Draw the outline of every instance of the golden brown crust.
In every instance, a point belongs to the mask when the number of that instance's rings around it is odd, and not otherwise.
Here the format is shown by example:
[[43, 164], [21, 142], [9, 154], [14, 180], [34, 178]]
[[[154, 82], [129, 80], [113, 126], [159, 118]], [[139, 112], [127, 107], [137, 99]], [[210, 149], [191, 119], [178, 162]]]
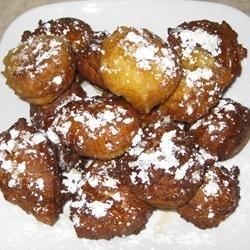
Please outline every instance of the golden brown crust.
[[131, 105], [122, 99], [117, 97], [96, 97], [91, 98], [87, 98], [81, 101], [74, 101], [67, 104], [61, 109], [53, 123], [53, 129], [59, 136], [64, 144], [70, 148], [76, 153], [82, 156], [100, 159], [110, 159], [122, 155], [130, 146], [134, 135], [137, 131], [139, 127], [139, 115], [131, 106]]
[[[214, 60], [210, 57], [203, 51], [199, 50], [196, 50], [198, 57], [204, 57], [213, 60], [213, 65], [204, 68], [200, 67], [198, 61], [195, 70], [189, 70], [188, 68], [184, 68], [183, 76], [177, 88], [173, 94], [168, 98], [166, 102], [161, 105], [160, 109], [162, 113], [166, 115], [170, 115], [174, 120], [181, 122], [186, 122], [191, 123], [208, 114], [209, 110], [214, 107], [218, 103], [221, 96], [228, 82], [231, 78], [231, 74], [222, 67], [217, 67]], [[193, 61], [196, 61], [195, 57], [196, 56], [192, 57]]]
[[1, 149], [0, 156], [0, 188], [4, 195], [5, 199], [19, 206], [25, 211], [32, 214], [40, 221], [50, 225], [54, 224], [62, 210], [62, 203], [60, 191], [61, 189], [61, 179], [59, 173], [57, 158], [50, 143], [43, 134], [33, 127], [27, 124], [26, 119], [19, 119], [10, 129], [0, 135], [0, 145]]
[[[191, 138], [187, 135], [175, 124], [171, 121], [169, 117], [158, 117], [154, 114], [151, 121], [148, 115], [145, 121], [149, 124], [144, 123], [143, 129], [134, 137], [132, 147], [118, 163], [127, 171], [128, 183], [132, 190], [137, 196], [153, 206], [160, 208], [175, 208], [184, 204], [193, 197], [201, 184], [202, 178], [206, 165], [205, 152], [199, 150], [195, 145]], [[202, 152], [204, 156], [203, 159]]]
[[94, 37], [88, 47], [81, 51], [77, 54], [77, 69], [79, 73], [83, 76], [83, 78], [87, 80], [92, 84], [96, 86], [106, 90], [108, 89], [103, 80], [102, 75], [100, 69], [101, 68], [100, 61], [101, 53], [103, 53], [102, 46], [102, 41], [107, 37], [107, 33], [105, 32], [96, 32]]
[[71, 217], [78, 237], [82, 237], [92, 239], [110, 239], [116, 236], [120, 236], [120, 237], [139, 233], [145, 226], [153, 210], [153, 208], [141, 200], [137, 198], [134, 194], [130, 192], [128, 187], [122, 184], [116, 168], [117, 168], [115, 160], [103, 162], [101, 161], [93, 161], [85, 170], [82, 184], [75, 196], [71, 205]]
[[14, 90], [17, 95], [30, 103], [38, 105], [44, 105], [50, 103], [70, 87], [74, 78], [75, 70], [75, 59], [71, 48], [67, 41], [62, 38], [53, 36], [42, 35], [40, 36], [32, 37], [28, 40], [22, 43], [14, 49], [10, 50], [4, 60], [5, 69], [3, 73], [7, 80], [7, 84]]
[[168, 98], [176, 88], [179, 82], [181, 74], [181, 70], [179, 66], [178, 58], [174, 51], [162, 39], [145, 29], [138, 29], [122, 26], [115, 31], [103, 41], [102, 46], [104, 53], [101, 54], [101, 67], [103, 80], [110, 91], [119, 96], [122, 96], [138, 110], [143, 113], [148, 113], [155, 106], [164, 101]]
[[230, 71], [233, 76], [239, 76], [241, 72], [241, 60], [247, 56], [247, 51], [242, 45], [238, 43], [238, 35], [226, 21], [223, 21], [222, 24], [206, 20], [199, 20], [197, 21], [185, 22], [178, 26], [177, 29], [171, 29], [170, 27], [168, 31], [169, 35], [168, 39], [172, 45], [179, 46], [180, 44], [179, 37], [175, 35], [176, 30], [179, 29], [189, 30], [191, 31], [202, 30], [208, 33], [208, 34], [217, 36], [220, 40], [219, 44], [219, 52], [215, 57], [216, 61]]
[[216, 227], [231, 214], [234, 212], [238, 205], [240, 197], [240, 189], [238, 185], [238, 180], [239, 168], [233, 168], [230, 172], [225, 168], [218, 164], [209, 167], [204, 177], [204, 180], [202, 185], [195, 195], [188, 203], [181, 207], [176, 210], [181, 216], [183, 218], [189, 222], [202, 229]]
[[234, 101], [228, 98], [224, 99], [221, 99], [218, 105], [210, 111], [210, 113], [205, 117], [199, 120], [190, 127], [189, 131], [191, 135], [195, 138], [196, 142], [204, 148], [213, 155], [218, 157], [219, 160], [226, 160], [233, 157], [242, 150], [249, 140], [250, 136], [250, 113], [249, 109]]
[[221, 96], [226, 88], [231, 84], [233, 79], [241, 73], [241, 61], [246, 55], [246, 50], [237, 42], [237, 35], [225, 21], [221, 24], [212, 22], [205, 20], [200, 21], [193, 21], [188, 23], [184, 23], [173, 29], [169, 29], [168, 42], [174, 47], [181, 58], [181, 65], [183, 68], [183, 76], [178, 87], [171, 97], [161, 106], [161, 111], [165, 114], [170, 114], [172, 118], [178, 121], [191, 123], [208, 114], [210, 109], [217, 105]]
[[42, 22], [42, 20], [39, 21], [38, 26], [33, 32], [29, 31], [25, 31], [22, 36], [22, 41], [25, 41], [31, 37], [44, 34], [49, 35], [53, 35], [62, 36], [66, 38], [71, 44], [74, 51], [77, 52], [85, 48], [90, 42], [92, 40], [93, 32], [91, 28], [88, 24], [81, 20], [75, 18], [63, 17], [64, 18], [60, 18], [53, 20], [51, 20], [46, 22]]

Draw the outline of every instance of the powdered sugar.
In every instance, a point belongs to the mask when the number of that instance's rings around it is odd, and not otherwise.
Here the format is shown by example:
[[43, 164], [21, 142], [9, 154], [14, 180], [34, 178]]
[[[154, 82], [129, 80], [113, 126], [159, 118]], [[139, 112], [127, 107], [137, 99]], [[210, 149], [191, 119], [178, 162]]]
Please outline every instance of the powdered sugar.
[[[62, 63], [60, 60], [61, 54], [65, 52], [66, 60], [71, 60], [71, 56], [66, 47], [64, 43], [65, 41], [57, 37], [47, 36], [36, 36], [30, 38], [21, 44], [12, 52], [12, 59], [10, 60], [15, 60], [16, 67], [14, 70], [15, 74], [22, 75], [25, 79], [31, 83], [34, 79], [41, 82], [41, 75], [47, 72], [47, 78], [46, 82], [47, 86], [43, 86], [44, 88], [48, 87], [52, 85], [58, 86], [62, 84], [64, 80], [64, 68], [60, 66]], [[58, 66], [57, 70], [49, 71], [53, 68], [56, 68], [56, 64]], [[49, 80], [48, 75], [50, 78]]]
[[[114, 189], [118, 187], [117, 186], [119, 182], [117, 179], [111, 178], [108, 174], [108, 170], [107, 170], [104, 168], [103, 168], [99, 171], [98, 175], [91, 175], [90, 171], [89, 173], [88, 171], [86, 175], [85, 174], [84, 180], [88, 182], [92, 187], [97, 187], [98, 185], [102, 185], [102, 186]], [[115, 164], [114, 162], [113, 164]]]
[[[142, 151], [139, 155], [135, 161], [129, 162], [129, 167], [139, 169], [138, 178], [140, 178], [143, 184], [144, 183], [149, 183], [148, 172], [147, 174], [147, 169], [154, 166], [159, 169], [163, 169], [167, 172], [168, 172], [170, 168], [179, 166], [179, 160], [176, 158], [175, 153], [177, 151], [177, 147], [176, 146], [172, 140], [176, 135], [176, 131], [172, 130], [174, 131], [167, 132], [163, 134], [160, 141], [159, 148], [151, 152], [142, 152], [144, 151], [144, 147], [142, 145], [142, 148], [138, 150], [137, 148], [136, 152]], [[135, 152], [133, 151], [129, 151], [130, 154], [134, 154]], [[140, 141], [137, 134], [138, 141], [137, 138], [135, 141], [141, 142]], [[133, 176], [132, 179], [134, 179]]]
[[[133, 158], [128, 160], [128, 165], [131, 170], [130, 179], [135, 186], [139, 182], [145, 185], [149, 185], [151, 181], [150, 180], [152, 176], [152, 171], [162, 170], [172, 176], [177, 181], [181, 181], [186, 177], [186, 173], [197, 163], [199, 163], [201, 167], [205, 164], [205, 161], [212, 158], [209, 154], [202, 156], [202, 151], [198, 150], [195, 154], [194, 151], [185, 162], [182, 162], [182, 156], [186, 154], [188, 150], [184, 144], [180, 143], [181, 140], [184, 140], [179, 133], [176, 129], [173, 129], [163, 133], [156, 140], [159, 140], [159, 144], [155, 144], [155, 137], [158, 129], [161, 128], [158, 123], [167, 124], [171, 121], [167, 119], [160, 122], [156, 120], [151, 124], [150, 124], [154, 131], [148, 133], [148, 137], [145, 136], [142, 130], [139, 130], [132, 142], [132, 146], [127, 154]], [[196, 183], [201, 180], [201, 171], [196, 171], [192, 178], [191, 182]], [[145, 131], [150, 130], [147, 127]], [[180, 142], [176, 144], [176, 140]], [[148, 145], [155, 145], [153, 147]]]
[[[66, 192], [68, 192], [72, 194], [76, 193], [81, 187], [82, 186], [84, 182], [83, 180], [82, 173], [73, 168], [68, 172], [64, 172], [63, 175], [63, 180], [62, 182], [66, 189]], [[64, 190], [63, 192], [65, 192]]]
[[138, 67], [145, 70], [150, 70], [151, 68], [150, 61], [152, 61], [154, 59], [155, 55], [155, 53], [159, 50], [152, 45], [148, 45], [150, 46], [138, 48], [134, 54], [134, 56], [136, 59]]
[[[72, 202], [71, 207], [78, 209], [82, 209], [80, 208], [86, 207], [85, 213], [88, 214], [89, 214], [97, 218], [97, 219], [105, 216], [110, 208], [112, 207], [113, 203], [113, 202], [109, 200], [106, 202], [101, 202], [96, 200], [92, 202], [88, 202], [86, 199], [86, 195], [84, 194], [83, 194], [80, 201], [76, 201]], [[77, 219], [77, 222], [76, 226], [79, 226], [79, 222]]]
[[214, 112], [218, 111], [223, 110], [227, 112], [229, 111], [233, 111], [236, 112], [236, 109], [234, 104], [232, 104], [234, 103], [224, 99], [221, 99], [218, 105], [215, 109], [216, 111]]
[[7, 161], [3, 161], [1, 165], [1, 168], [6, 171], [8, 172], [12, 172], [13, 168], [12, 163], [10, 160], [5, 160]]
[[[208, 116], [198, 120], [191, 126], [190, 131], [195, 130], [201, 128], [201, 127], [205, 129], [206, 131], [212, 135], [211, 140], [213, 140], [217, 139], [217, 135], [218, 131], [222, 131], [227, 129], [231, 126], [229, 125], [234, 122], [234, 116], [237, 112], [235, 104], [232, 100], [228, 99], [221, 99], [216, 107], [212, 109], [208, 115]], [[223, 137], [220, 138], [223, 139]]]
[[217, 196], [219, 194], [220, 190], [220, 188], [217, 182], [219, 180], [217, 180], [218, 178], [216, 174], [212, 171], [208, 170], [206, 173], [207, 183], [203, 188], [204, 189], [202, 189], [205, 195], [208, 196]]
[[193, 51], [197, 46], [198, 45], [209, 52], [213, 57], [218, 56], [221, 52], [220, 46], [221, 40], [217, 35], [210, 34], [204, 30], [203, 30], [199, 28], [195, 30], [194, 31], [180, 28], [176, 28], [173, 33], [175, 37], [180, 37], [181, 41], [181, 43], [182, 53], [184, 57], [189, 57]]
[[210, 219], [214, 217], [216, 215], [212, 212], [209, 212], [208, 216], [206, 216]]
[[39, 179], [36, 179], [35, 183], [35, 187], [40, 190], [43, 190], [45, 186], [44, 184], [44, 180], [41, 178], [37, 178]]
[[[125, 52], [129, 56], [134, 57], [136, 61], [136, 65], [141, 69], [147, 71], [152, 69], [153, 65], [156, 65], [167, 77], [171, 77], [176, 76], [177, 67], [175, 63], [176, 58], [175, 55], [171, 50], [165, 43], [165, 47], [161, 48], [157, 45], [151, 42], [150, 41], [150, 37], [147, 32], [142, 29], [131, 29], [127, 34], [124, 39], [121, 40], [119, 44], [120, 46]], [[123, 32], [121, 27], [118, 31]]]
[[197, 68], [196, 70], [192, 71], [187, 71], [186, 78], [186, 82], [187, 86], [191, 88], [194, 87], [195, 84], [197, 84], [196, 82], [203, 79], [208, 80], [213, 76], [213, 73], [211, 69], [201, 68]]
[[[8, 187], [12, 188], [17, 186], [21, 177], [25, 175], [26, 169], [26, 162], [24, 161], [16, 160], [25, 152], [30, 157], [34, 157], [39, 153], [34, 147], [39, 144], [47, 142], [45, 136], [41, 133], [36, 133], [32, 134], [31, 132], [24, 130], [17, 130], [14, 128], [9, 131], [10, 137], [8, 140], [0, 140], [0, 168], [10, 174], [10, 178], [8, 182]], [[14, 159], [8, 157], [11, 155]]]
[[40, 34], [54, 35], [61, 36], [68, 39], [68, 41], [72, 43], [72, 47], [77, 51], [78, 51], [80, 47], [85, 45], [85, 42], [89, 40], [91, 32], [88, 29], [87, 24], [79, 20], [71, 18], [58, 18], [60, 19], [53, 20], [43, 23], [40, 20], [39, 25], [39, 26], [34, 33], [38, 32]]
[[56, 83], [54, 84], [59, 85], [61, 84], [63, 80], [62, 76], [56, 76], [52, 79], [52, 83]]
[[93, 201], [95, 202], [88, 203], [86, 204], [87, 208], [91, 211], [89, 212], [98, 219], [99, 218], [106, 216], [108, 210], [112, 207], [113, 203], [108, 201], [107, 203], [102, 202], [98, 201]]

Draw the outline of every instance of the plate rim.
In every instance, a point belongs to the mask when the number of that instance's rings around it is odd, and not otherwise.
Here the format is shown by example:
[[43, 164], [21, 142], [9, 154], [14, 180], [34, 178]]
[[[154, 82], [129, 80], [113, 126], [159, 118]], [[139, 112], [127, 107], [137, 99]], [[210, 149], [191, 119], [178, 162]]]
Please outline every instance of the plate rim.
[[[24, 16], [28, 15], [31, 12], [50, 7], [54, 6], [55, 7], [59, 5], [65, 5], [77, 3], [77, 5], [81, 4], [81, 5], [97, 3], [102, 3], [102, 5], [106, 5], [108, 3], [114, 3], [118, 5], [119, 4], [125, 2], [132, 2], [133, 4], [133, 0], [110, 0], [106, 1], [98, 0], [86, 0], [84, 1], [74, 1], [70, 2], [70, 1], [59, 3], [55, 3], [47, 4], [40, 6], [32, 8], [25, 12], [19, 16], [14, 20], [11, 23], [7, 28], [3, 34], [2, 38], [0, 42], [0, 56], [2, 51], [1, 52], [2, 42], [5, 34], [13, 25], [14, 24]], [[250, 22], [250, 18], [243, 12], [233, 7], [224, 4], [208, 2], [198, 1], [182, 0], [178, 0], [178, 1], [179, 2], [183, 2], [195, 4], [198, 3], [204, 5], [202, 6], [209, 4], [211, 7], [211, 5], [215, 6], [216, 5], [225, 6], [229, 9], [233, 10], [236, 13], [241, 15], [243, 14]], [[172, 3], [176, 4], [177, 2], [177, 1], [171, 1], [157, 0], [158, 1], [166, 4]], [[137, 0], [137, 2], [141, 2], [145, 3], [146, 2], [150, 2], [154, 3], [154, 0]]]

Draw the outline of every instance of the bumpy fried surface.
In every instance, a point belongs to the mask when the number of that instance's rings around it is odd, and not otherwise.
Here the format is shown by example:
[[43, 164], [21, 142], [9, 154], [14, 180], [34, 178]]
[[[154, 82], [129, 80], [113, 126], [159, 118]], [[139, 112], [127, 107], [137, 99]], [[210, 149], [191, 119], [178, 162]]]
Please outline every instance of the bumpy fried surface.
[[210, 109], [216, 106], [224, 90], [241, 71], [241, 61], [246, 55], [246, 50], [237, 42], [237, 35], [227, 23], [223, 22], [222, 24], [212, 22], [205, 20], [200, 21], [195, 21], [188, 23], [184, 23], [173, 29], [169, 29], [169, 35], [168, 40], [175, 48], [181, 59], [181, 65], [183, 68], [183, 76], [177, 89], [171, 97], [162, 105], [161, 109], [163, 113], [170, 114], [174, 119], [178, 121], [191, 123], [204, 116], [208, 113]]
[[206, 153], [198, 149], [190, 137], [175, 124], [171, 121], [169, 117], [157, 117], [154, 113], [151, 120], [149, 115], [144, 119], [143, 130], [140, 130], [134, 138], [132, 146], [128, 152], [121, 159], [119, 163], [127, 172], [128, 180], [128, 184], [137, 196], [153, 206], [160, 208], [175, 208], [184, 204], [192, 198], [202, 183], [202, 179], [206, 165]]
[[26, 119], [19, 119], [10, 129], [0, 135], [0, 188], [4, 195], [5, 199], [19, 206], [25, 211], [34, 215], [41, 222], [52, 225], [57, 220], [58, 216], [62, 209], [62, 201], [60, 192], [61, 188], [61, 181], [59, 173], [57, 158], [53, 149], [50, 143], [43, 134], [33, 127], [27, 124]]
[[216, 227], [231, 214], [234, 212], [238, 205], [240, 197], [240, 189], [238, 185], [238, 180], [239, 168], [233, 168], [230, 172], [225, 168], [218, 164], [208, 168], [205, 174], [203, 184], [197, 192], [195, 196], [186, 204], [182, 207], [178, 208], [177, 211], [181, 216], [183, 218], [189, 222], [202, 229]]
[[[218, 23], [206, 20], [199, 20], [197, 21], [185, 22], [174, 29], [170, 28], [169, 31], [169, 35], [168, 39], [171, 44], [178, 46], [181, 51], [180, 53], [185, 56], [187, 54], [195, 47], [205, 47], [204, 49], [208, 51], [214, 57], [216, 61], [230, 71], [233, 76], [239, 76], [241, 72], [241, 60], [247, 55], [247, 51], [242, 45], [237, 42], [238, 35], [227, 22]], [[216, 40], [206, 40], [207, 33], [211, 38]]]
[[103, 40], [102, 47], [104, 51], [101, 55], [101, 65], [102, 75], [104, 82], [110, 91], [119, 96], [122, 96], [138, 110], [143, 113], [148, 113], [153, 107], [166, 100], [173, 92], [176, 88], [179, 82], [181, 74], [178, 58], [174, 51], [162, 39], [145, 29], [137, 29], [124, 26], [120, 27], [109, 36]]
[[78, 71], [83, 77], [83, 78], [87, 80], [92, 84], [96, 86], [106, 90], [108, 89], [105, 84], [103, 80], [100, 68], [101, 67], [100, 62], [100, 60], [101, 54], [105, 52], [102, 49], [102, 44], [103, 40], [107, 37], [107, 33], [103, 32], [96, 32], [92, 41], [89, 45], [88, 47], [81, 51], [77, 54], [77, 67]]
[[92, 39], [93, 35], [93, 32], [91, 28], [88, 24], [81, 20], [74, 18], [65, 17], [63, 18], [59, 18], [55, 20], [51, 20], [46, 22], [42, 22], [42, 20], [39, 21], [38, 26], [33, 32], [29, 31], [25, 31], [22, 36], [22, 41], [26, 41], [28, 39], [33, 36], [42, 35], [40, 34], [53, 35], [62, 36], [66, 38], [71, 44], [73, 48], [73, 49], [76, 53], [83, 49], [89, 44]]
[[190, 127], [189, 131], [199, 145], [200, 145], [213, 155], [218, 157], [219, 160], [225, 160], [233, 157], [242, 150], [249, 140], [250, 136], [250, 113], [249, 109], [234, 101], [228, 98], [226, 99], [221, 99], [218, 105], [210, 111], [210, 113], [205, 117], [201, 119], [196, 122]]
[[17, 95], [32, 104], [43, 105], [50, 103], [54, 100], [70, 87], [74, 78], [75, 70], [75, 59], [70, 45], [65, 39], [53, 36], [42, 35], [40, 36], [32, 37], [19, 45], [14, 49], [10, 50], [4, 60], [5, 69], [3, 73], [7, 80], [7, 84], [14, 90]]
[[117, 170], [116, 162], [114, 160], [105, 162], [99, 161], [94, 161], [85, 169], [83, 179], [77, 182], [76, 192], [71, 205], [71, 217], [78, 237], [82, 237], [92, 239], [110, 239], [116, 236], [125, 236], [139, 233], [145, 226], [153, 210], [153, 208], [141, 200], [137, 198], [134, 194], [130, 192], [128, 187], [122, 184], [121, 176]]
[[99, 159], [111, 159], [119, 156], [125, 152], [131, 145], [133, 136], [137, 131], [139, 127], [139, 116], [132, 106], [121, 98], [107, 96], [105, 97], [97, 97], [87, 98], [81, 101], [74, 101], [67, 104], [61, 109], [53, 123], [53, 129], [59, 136], [64, 144], [80, 156], [91, 157]]

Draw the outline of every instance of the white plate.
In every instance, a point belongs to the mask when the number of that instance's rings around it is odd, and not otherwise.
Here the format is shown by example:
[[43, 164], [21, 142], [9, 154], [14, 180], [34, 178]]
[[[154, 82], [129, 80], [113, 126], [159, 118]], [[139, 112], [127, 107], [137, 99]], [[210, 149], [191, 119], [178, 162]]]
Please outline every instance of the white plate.
[[[244, 250], [249, 249], [250, 213], [250, 169], [248, 165], [250, 152], [250, 144], [236, 157], [225, 165], [239, 165], [241, 170], [240, 181], [242, 198], [238, 210], [217, 228], [209, 230], [200, 230], [183, 220], [175, 212], [156, 212], [151, 219], [145, 230], [136, 236], [131, 236], [124, 239], [116, 238], [110, 241], [93, 241], [78, 239], [67, 216], [63, 216], [53, 228], [37, 222], [32, 216], [27, 215], [19, 208], [7, 202], [0, 195], [0, 250], [31, 250], [55, 249], [62, 250], [75, 249], [163, 249], [201, 249], [205, 250], [236, 249]], [[34, 29], [39, 19], [46, 20], [65, 16], [79, 18], [87, 22], [96, 30], [113, 30], [117, 25], [126, 24], [138, 27], [145, 27], [153, 31], [162, 37], [166, 39], [168, 27], [174, 27], [183, 22], [198, 19], [208, 19], [212, 21], [219, 21], [226, 20], [238, 32], [240, 41], [250, 52], [250, 21], [249, 17], [239, 11], [229, 7], [217, 4], [202, 2], [154, 0], [149, 1], [141, 0], [137, 1], [129, 0], [119, 1], [115, 0], [105, 1], [94, 1], [70, 2], [44, 6], [30, 10], [15, 20], [6, 31], [2, 39], [0, 47], [0, 56], [1, 60], [9, 49], [17, 45], [24, 30]], [[4, 83], [5, 79], [0, 75], [0, 131], [5, 130], [21, 116], [28, 117], [28, 105], [16, 97], [13, 93]], [[250, 58], [244, 60], [242, 74], [226, 94], [244, 105], [250, 107]], [[4, 69], [1, 61], [0, 72]]]

